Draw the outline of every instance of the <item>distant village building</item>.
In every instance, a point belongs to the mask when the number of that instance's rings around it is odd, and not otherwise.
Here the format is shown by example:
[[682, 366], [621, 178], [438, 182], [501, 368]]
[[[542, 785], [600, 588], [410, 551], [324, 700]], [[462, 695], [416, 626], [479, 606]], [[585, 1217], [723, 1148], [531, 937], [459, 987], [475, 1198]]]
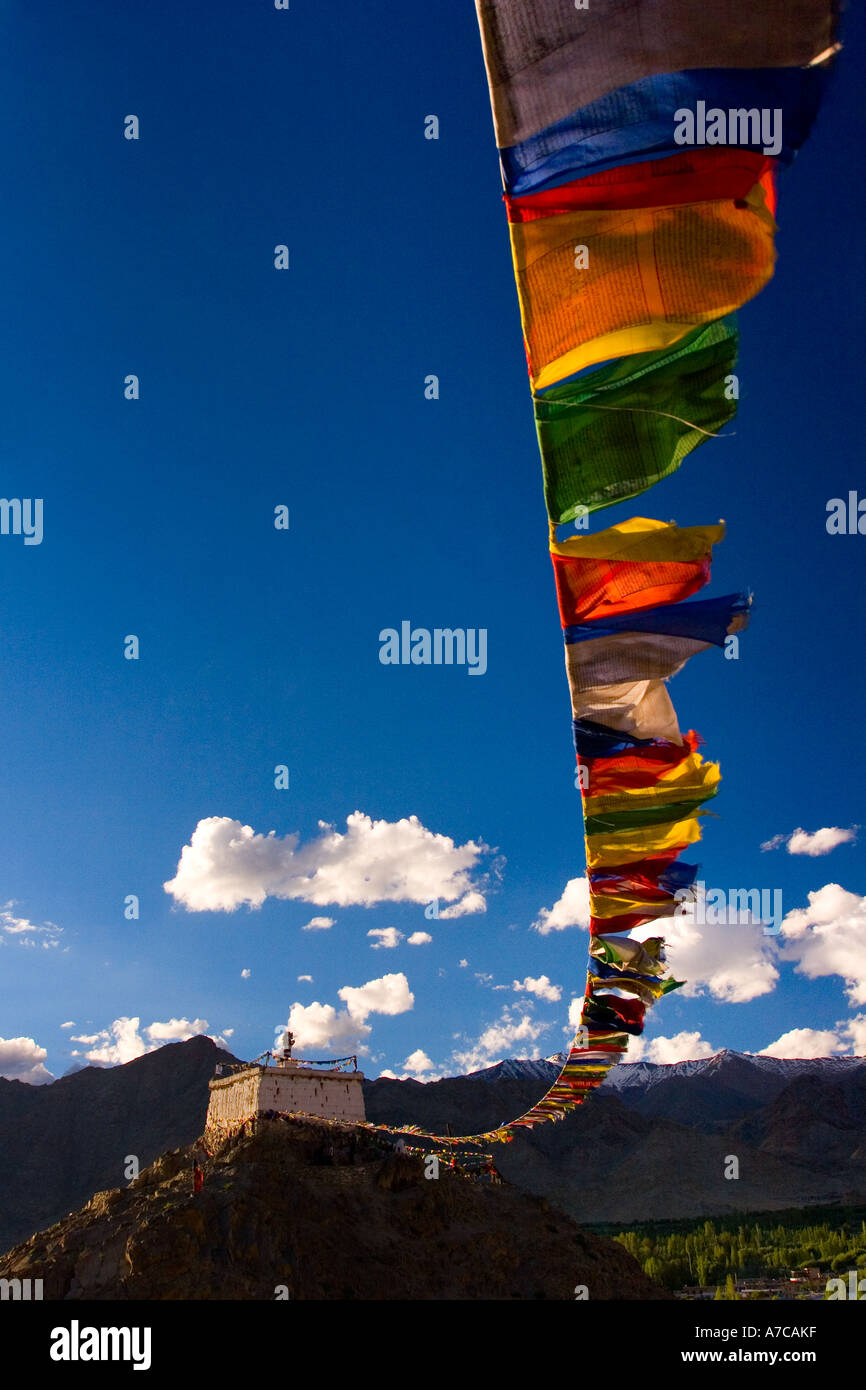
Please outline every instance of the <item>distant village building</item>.
[[281, 1051], [229, 1070], [218, 1069], [218, 1074], [209, 1082], [210, 1096], [206, 1125], [207, 1130], [231, 1130], [245, 1121], [270, 1112], [304, 1114], [362, 1124], [366, 1119], [362, 1084], [365, 1076], [357, 1070], [357, 1059], [353, 1057], [320, 1062], [303, 1061], [292, 1057], [293, 1034], [286, 1033]]

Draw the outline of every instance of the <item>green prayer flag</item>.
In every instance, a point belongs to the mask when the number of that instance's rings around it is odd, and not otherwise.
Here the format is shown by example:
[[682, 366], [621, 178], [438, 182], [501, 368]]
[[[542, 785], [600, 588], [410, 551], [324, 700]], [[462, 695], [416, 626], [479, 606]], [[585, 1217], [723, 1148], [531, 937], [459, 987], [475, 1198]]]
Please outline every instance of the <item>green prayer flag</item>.
[[699, 798], [637, 809], [602, 813], [585, 818], [585, 836], [616, 833], [624, 830], [635, 829], [682, 820], [699, 813], [698, 809], [707, 800], [716, 795], [718, 788], [716, 787]]
[[621, 358], [534, 397], [535, 417], [543, 468], [545, 499], [550, 520], [558, 524], [635, 497], [677, 469], [685, 456], [735, 417], [738, 387], [733, 376], [738, 340], [736, 317], [732, 314], [693, 331], [667, 349]]

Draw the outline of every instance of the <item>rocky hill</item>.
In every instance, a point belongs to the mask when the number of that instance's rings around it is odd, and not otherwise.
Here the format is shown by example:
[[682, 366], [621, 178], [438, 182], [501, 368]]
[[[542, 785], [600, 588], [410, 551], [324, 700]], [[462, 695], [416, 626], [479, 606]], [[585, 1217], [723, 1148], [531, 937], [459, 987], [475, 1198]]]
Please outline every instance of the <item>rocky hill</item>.
[[585, 1285], [590, 1299], [642, 1300], [670, 1298], [616, 1242], [581, 1231], [565, 1214], [508, 1186], [484, 1186], [441, 1168], [438, 1179], [426, 1179], [422, 1159], [390, 1152], [378, 1137], [357, 1131], [354, 1143], [333, 1143], [334, 1131], [320, 1122], [259, 1121], [254, 1135], [230, 1141], [204, 1164], [205, 1183], [199, 1194], [192, 1193], [193, 1147], [168, 1152], [126, 1187], [96, 1194], [84, 1208], [0, 1257], [0, 1277], [43, 1279], [45, 1299], [273, 1300], [277, 1295], [297, 1300], [571, 1300], [578, 1285]]
[[[616, 1068], [602, 1089], [566, 1121], [525, 1133], [497, 1152], [497, 1162], [509, 1181], [550, 1201], [582, 1223], [697, 1217], [866, 1199], [866, 1059], [778, 1060], [723, 1052], [710, 1060], [666, 1066], [640, 1063]], [[136, 1155], [142, 1167], [167, 1150], [189, 1145], [203, 1129], [210, 1079], [218, 1062], [232, 1060], [206, 1037], [196, 1037], [111, 1069], [87, 1068], [42, 1087], [0, 1079], [0, 1251], [56, 1221], [101, 1190], [121, 1185], [128, 1155]], [[527, 1109], [538, 1099], [556, 1065], [540, 1058], [528, 1064], [516, 1059], [475, 1074], [426, 1084], [383, 1078], [363, 1083], [368, 1119], [385, 1124], [416, 1124], [435, 1133], [471, 1133], [491, 1128]], [[724, 1178], [728, 1154], [739, 1158], [739, 1179]]]

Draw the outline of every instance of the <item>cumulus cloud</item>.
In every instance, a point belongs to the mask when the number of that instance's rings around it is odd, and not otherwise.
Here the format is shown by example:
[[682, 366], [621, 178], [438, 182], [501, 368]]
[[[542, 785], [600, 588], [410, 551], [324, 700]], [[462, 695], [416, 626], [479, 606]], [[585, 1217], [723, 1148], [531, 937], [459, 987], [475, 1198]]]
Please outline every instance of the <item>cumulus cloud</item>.
[[825, 827], [809, 833], [800, 827], [790, 834], [778, 834], [761, 844], [761, 851], [770, 851], [787, 843], [787, 853], [815, 857], [827, 854], [841, 844], [855, 842], [858, 825], [847, 828]]
[[0, 1038], [0, 1076], [9, 1080], [16, 1080], [33, 1085], [45, 1084], [54, 1080], [54, 1076], [44, 1066], [47, 1050], [41, 1047], [32, 1038], [18, 1037], [8, 1039]]
[[573, 1033], [580, 1025], [583, 1002], [583, 996], [575, 996], [570, 1001], [568, 1013], [568, 1023], [563, 1027], [563, 1032], [569, 1033]]
[[866, 1014], [861, 1013], [847, 1020], [844, 1026], [844, 1031], [850, 1039], [850, 1050], [856, 1055], [866, 1055]]
[[313, 982], [313, 976], [304, 974], [306, 975], [300, 975], [296, 978], [298, 982]]
[[208, 1027], [207, 1020], [197, 1019], [190, 1021], [186, 1019], [172, 1019], [165, 1022], [154, 1022], [144, 1030], [151, 1041], [161, 1043], [180, 1041], [184, 1041], [194, 1036], [205, 1034]]
[[758, 1055], [780, 1058], [815, 1058], [824, 1057], [847, 1050], [837, 1034], [832, 1030], [821, 1030], [809, 1028], [795, 1028], [783, 1034], [773, 1043], [762, 1049]]
[[623, 1064], [645, 1061], [662, 1064], [669, 1064], [682, 1061], [710, 1058], [719, 1051], [703, 1039], [698, 1031], [691, 1032], [683, 1031], [675, 1035], [668, 1037], [661, 1036], [649, 1039], [643, 1036], [630, 1038], [628, 1051], [623, 1058]]
[[[344, 1047], [360, 1052], [368, 1051], [366, 1041], [372, 1030], [366, 1019], [373, 1013], [393, 1016], [411, 1010], [415, 1003], [405, 974], [397, 973], [369, 981], [361, 987], [345, 986], [338, 990], [338, 996], [346, 1006], [343, 1010], [316, 1001], [306, 1006], [296, 1001], [290, 1009], [287, 1027], [295, 1035], [296, 1045], [301, 1049], [332, 1049]], [[278, 1035], [285, 1031], [282, 1024], [276, 1031]]]
[[458, 963], [459, 968], [467, 968], [469, 963], [467, 959], [463, 958]]
[[560, 1001], [562, 994], [561, 986], [554, 986], [545, 974], [537, 978], [526, 976], [523, 981], [514, 980], [512, 988], [516, 992], [528, 992], [542, 999], [554, 1002]]
[[406, 1059], [403, 1065], [403, 1070], [399, 1075], [389, 1070], [383, 1070], [379, 1075], [384, 1078], [406, 1080], [410, 1079], [418, 1081], [428, 1082], [442, 1079], [443, 1073], [436, 1071], [435, 1064], [423, 1050], [419, 1048], [410, 1054]]
[[[772, 937], [765, 935], [761, 924], [747, 919], [724, 926], [702, 924], [695, 921], [695, 904], [687, 903], [687, 911], [662, 919], [667, 957], [673, 976], [687, 982], [682, 991], [683, 997], [695, 997], [706, 994], [728, 1003], [743, 1003], [772, 992], [779, 978], [779, 972], [774, 962], [775, 950]], [[639, 938], [658, 934], [660, 923], [656, 922], [633, 932]]]
[[422, 931], [416, 931], [409, 936], [406, 943], [411, 946], [418, 946], [432, 943], [433, 937], [429, 933]]
[[781, 958], [796, 961], [795, 971], [811, 979], [836, 975], [844, 980], [847, 996], [853, 1006], [866, 1005], [866, 897], [847, 891], [834, 882], [808, 894], [809, 906], [789, 912], [782, 921], [781, 930], [785, 943]]
[[420, 1073], [429, 1072], [435, 1069], [432, 1061], [422, 1049], [417, 1049], [406, 1058], [403, 1066], [408, 1070], [415, 1073]]
[[482, 893], [476, 889], [471, 889], [462, 896], [460, 900], [445, 908], [441, 909], [438, 915], [439, 920], [450, 920], [469, 914], [486, 912], [486, 901]]
[[337, 920], [326, 916], [314, 916], [300, 930], [307, 931], [327, 930], [333, 927]]
[[338, 990], [339, 997], [346, 1003], [348, 1011], [353, 1017], [363, 1020], [372, 1012], [387, 1015], [397, 1015], [412, 1009], [414, 1005], [414, 996], [411, 992], [405, 974], [396, 972], [371, 981], [360, 987], [346, 986]]
[[589, 884], [586, 876], [569, 880], [560, 898], [551, 909], [542, 908], [536, 921], [532, 924], [534, 929], [543, 934], [566, 929], [575, 926], [588, 928], [590, 924]]
[[[345, 1049], [360, 1052], [367, 1050], [363, 1043], [372, 1031], [369, 1026], [351, 1017], [347, 1010], [338, 1011], [334, 1006], [316, 1001], [308, 1005], [295, 1002], [289, 1011], [288, 1028], [294, 1034], [296, 1046], [302, 1050], [338, 1050]], [[276, 1032], [283, 1033], [282, 1025]]]
[[[164, 1022], [156, 1021], [142, 1030], [139, 1017], [123, 1017], [117, 1019], [108, 1027], [93, 1034], [73, 1036], [72, 1041], [82, 1044], [86, 1060], [98, 1065], [109, 1066], [123, 1064], [153, 1051], [169, 1042], [184, 1041], [194, 1036], [207, 1035], [218, 1045], [223, 1046], [234, 1030], [227, 1030], [221, 1035], [209, 1035], [207, 1019], [171, 1019]], [[72, 1056], [82, 1055], [79, 1050], [74, 1050]]]
[[371, 945], [371, 949], [395, 949], [404, 938], [404, 934], [394, 927], [374, 929], [367, 932], [367, 937], [377, 938]]
[[241, 972], [241, 979], [247, 979], [251, 977], [251, 969], [243, 969]]
[[61, 1029], [70, 1029], [75, 1027], [76, 1025], [74, 1021], [67, 1021], [60, 1025]]
[[514, 1044], [520, 1042], [534, 1042], [549, 1025], [537, 1022], [526, 1012], [517, 1018], [510, 1006], [505, 1006], [499, 1019], [484, 1030], [476, 1041], [469, 1044], [466, 1048], [455, 1050], [452, 1055], [453, 1061], [462, 1073], [470, 1072], [495, 1064], [512, 1054]]
[[298, 834], [277, 837], [274, 831], [264, 835], [228, 817], [209, 817], [198, 822], [188, 845], [183, 848], [175, 877], [164, 884], [164, 889], [189, 911], [231, 911], [243, 904], [259, 908], [268, 897], [299, 900], [319, 906], [370, 906], [384, 901], [426, 903], [439, 898], [452, 905], [439, 915], [451, 917], [484, 910], [484, 898], [471, 876], [489, 847], [471, 840], [459, 847], [450, 837], [429, 831], [414, 815], [396, 822], [375, 821], [357, 810], [348, 817], [345, 835], [323, 821], [319, 823], [320, 835], [302, 847]]

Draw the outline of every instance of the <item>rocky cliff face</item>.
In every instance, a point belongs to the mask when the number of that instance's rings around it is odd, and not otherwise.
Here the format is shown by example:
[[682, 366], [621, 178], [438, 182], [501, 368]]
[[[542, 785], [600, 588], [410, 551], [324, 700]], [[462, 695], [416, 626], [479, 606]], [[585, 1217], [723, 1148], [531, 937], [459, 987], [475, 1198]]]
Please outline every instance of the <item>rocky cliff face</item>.
[[571, 1300], [578, 1285], [586, 1286], [590, 1300], [669, 1298], [617, 1243], [583, 1232], [563, 1213], [508, 1186], [483, 1186], [440, 1168], [439, 1179], [426, 1179], [422, 1159], [394, 1154], [375, 1136], [359, 1132], [353, 1144], [338, 1142], [332, 1155], [333, 1130], [315, 1122], [259, 1121], [252, 1136], [230, 1141], [205, 1162], [203, 1190], [193, 1193], [193, 1147], [169, 1151], [125, 1188], [97, 1193], [81, 1210], [0, 1257], [0, 1277], [43, 1279], [45, 1299], [273, 1300], [279, 1293], [296, 1300]]

